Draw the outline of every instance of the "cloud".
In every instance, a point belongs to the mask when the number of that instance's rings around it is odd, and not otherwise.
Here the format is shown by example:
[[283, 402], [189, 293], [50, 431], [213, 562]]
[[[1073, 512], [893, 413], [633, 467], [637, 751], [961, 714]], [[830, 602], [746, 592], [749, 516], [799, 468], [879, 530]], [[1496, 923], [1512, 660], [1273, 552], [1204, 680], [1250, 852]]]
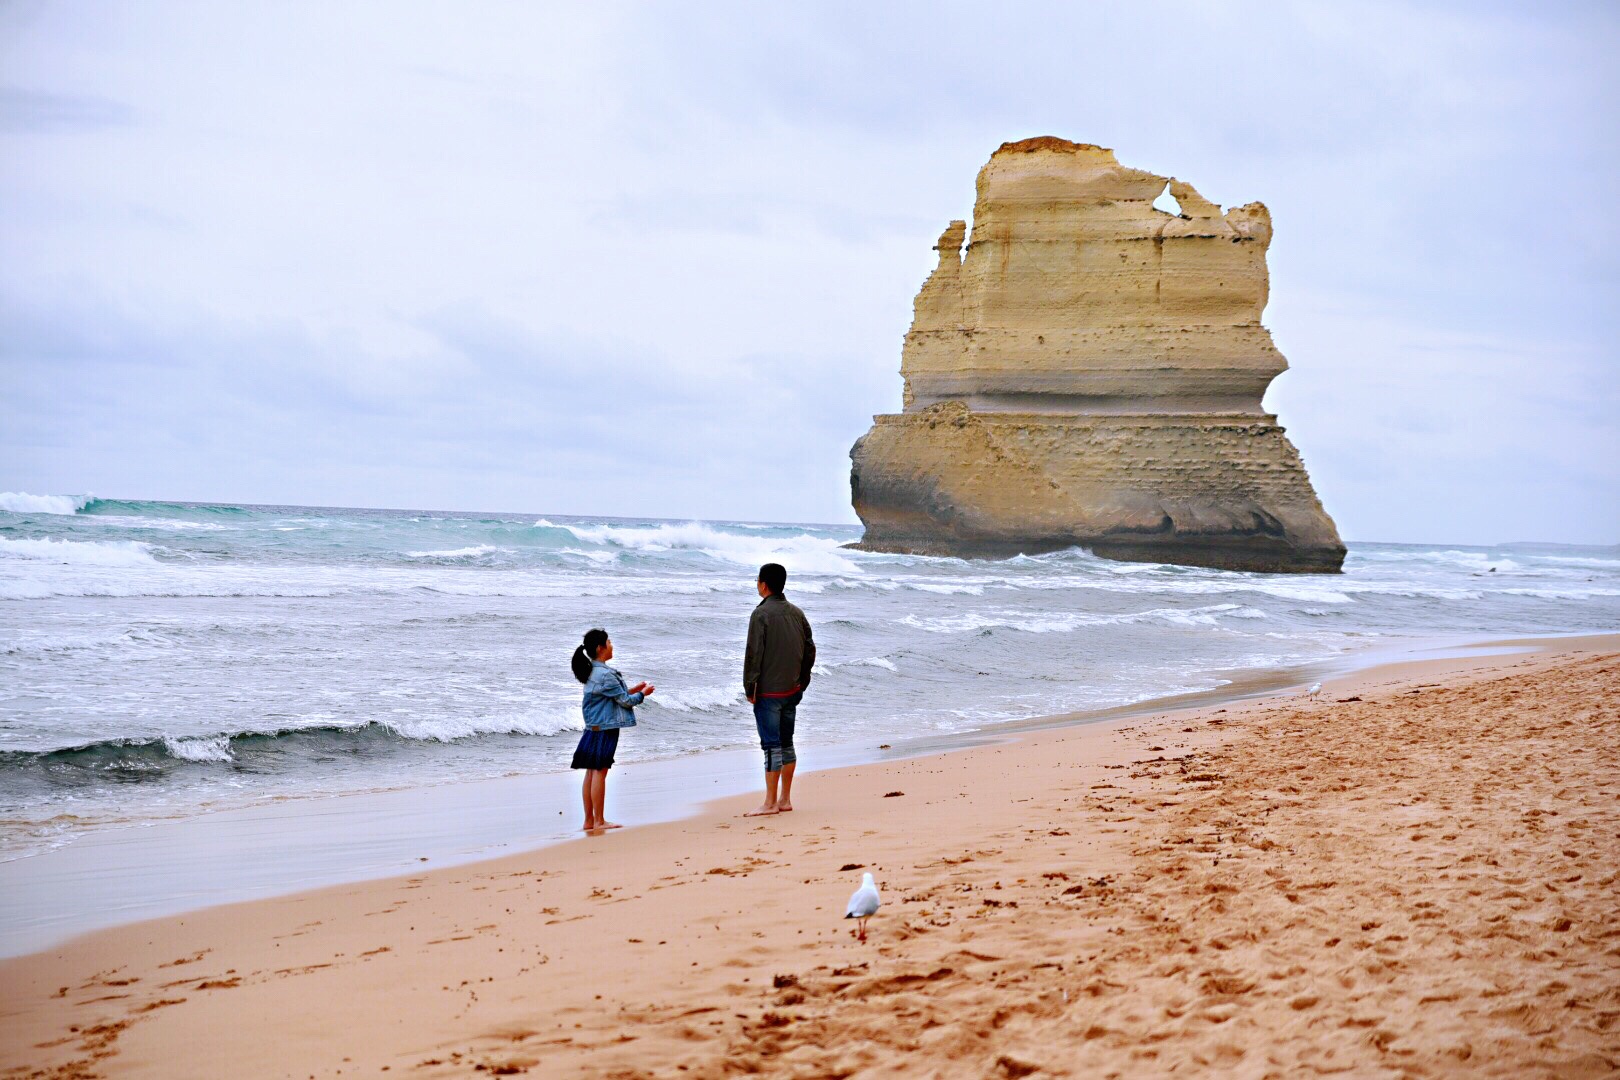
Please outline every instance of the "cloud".
[[1599, 493], [1620, 490], [1620, 383], [1614, 378], [1612, 354], [1588, 343], [1561, 341], [1554, 335], [1527, 338], [1443, 331], [1360, 307], [1304, 299], [1277, 327], [1278, 342], [1297, 363], [1267, 394], [1267, 406], [1278, 413], [1301, 449], [1324, 503], [1348, 538], [1478, 542], [1564, 537], [1607, 542], [1612, 514]]
[[42, 134], [87, 133], [134, 123], [135, 112], [129, 106], [103, 98], [45, 93], [12, 87], [0, 87], [0, 134]]
[[1603, 5], [1538, 13], [1506, 6], [1372, 5], [1351, 15], [1328, 8], [1275, 8], [1237, 20], [1205, 5], [1162, 3], [1107, 9], [1011, 4], [990, 19], [966, 4], [769, 7], [743, 5], [564, 7], [353, 2], [334, 6], [109, 4], [95, 20], [50, 4], [11, 27], [6, 108], [0, 151], [0, 384], [18, 419], [0, 427], [0, 487], [186, 498], [848, 522], [847, 450], [874, 414], [899, 407], [899, 349], [940, 228], [972, 211], [974, 174], [999, 141], [1046, 132], [1113, 145], [1125, 162], [1185, 177], [1226, 206], [1262, 198], [1276, 217], [1269, 322], [1293, 365], [1270, 395], [1347, 534], [1366, 539], [1607, 539], [1620, 536], [1614, 478], [1618, 224], [1608, 214], [1620, 152], [1597, 134], [1616, 110], [1616, 15]]

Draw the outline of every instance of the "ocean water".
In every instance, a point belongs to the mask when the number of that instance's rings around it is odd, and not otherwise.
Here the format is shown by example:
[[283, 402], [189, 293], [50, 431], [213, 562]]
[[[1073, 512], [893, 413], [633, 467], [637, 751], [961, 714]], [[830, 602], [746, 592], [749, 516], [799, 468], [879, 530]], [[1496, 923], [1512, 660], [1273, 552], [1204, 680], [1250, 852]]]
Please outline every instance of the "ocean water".
[[1351, 545], [1344, 575], [1274, 576], [1101, 560], [1079, 550], [989, 562], [853, 552], [857, 527], [149, 502], [0, 494], [0, 859], [21, 857], [95, 830], [280, 799], [566, 769], [580, 727], [579, 690], [566, 661], [585, 628], [607, 626], [629, 681], [652, 680], [659, 688], [621, 744], [621, 763], [752, 745], [755, 733], [739, 682], [743, 640], [759, 563], [780, 560], [815, 629], [821, 659], [800, 717], [800, 746], [958, 732], [1037, 715], [1119, 706], [1404, 641], [1620, 629], [1620, 547]]

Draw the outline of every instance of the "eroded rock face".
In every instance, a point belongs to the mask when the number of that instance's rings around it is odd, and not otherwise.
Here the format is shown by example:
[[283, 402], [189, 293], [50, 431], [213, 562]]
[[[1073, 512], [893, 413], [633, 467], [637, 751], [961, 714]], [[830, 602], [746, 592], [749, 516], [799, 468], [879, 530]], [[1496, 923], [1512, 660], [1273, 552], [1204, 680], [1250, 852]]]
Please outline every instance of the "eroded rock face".
[[[920, 291], [903, 353], [904, 412], [882, 416], [852, 450], [852, 494], [868, 549], [976, 556], [1043, 551], [1079, 544], [1107, 557], [1268, 571], [1337, 571], [1346, 549], [1312, 489], [1300, 456], [1260, 401], [1269, 382], [1288, 366], [1259, 320], [1267, 300], [1270, 215], [1260, 202], [1223, 212], [1184, 182], [1119, 165], [1111, 150], [1047, 137], [1002, 145], [979, 174], [972, 235], [964, 255], [965, 222], [953, 221], [939, 239], [939, 265]], [[1182, 212], [1176, 216], [1152, 205], [1167, 188]]]

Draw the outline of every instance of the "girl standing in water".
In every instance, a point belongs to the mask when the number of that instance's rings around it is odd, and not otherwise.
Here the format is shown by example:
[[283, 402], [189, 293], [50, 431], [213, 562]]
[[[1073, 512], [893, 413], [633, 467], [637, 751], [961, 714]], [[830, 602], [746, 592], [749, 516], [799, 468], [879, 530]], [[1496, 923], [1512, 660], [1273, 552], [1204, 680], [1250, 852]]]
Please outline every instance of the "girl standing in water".
[[582, 792], [585, 819], [583, 829], [588, 832], [622, 827], [605, 819], [605, 789], [607, 773], [613, 765], [620, 729], [636, 725], [633, 708], [654, 692], [655, 686], [644, 682], [628, 688], [620, 673], [605, 663], [613, 657], [613, 645], [606, 631], [598, 628], [587, 631], [571, 659], [572, 672], [584, 686], [582, 702], [585, 730], [573, 757], [571, 768], [585, 770]]

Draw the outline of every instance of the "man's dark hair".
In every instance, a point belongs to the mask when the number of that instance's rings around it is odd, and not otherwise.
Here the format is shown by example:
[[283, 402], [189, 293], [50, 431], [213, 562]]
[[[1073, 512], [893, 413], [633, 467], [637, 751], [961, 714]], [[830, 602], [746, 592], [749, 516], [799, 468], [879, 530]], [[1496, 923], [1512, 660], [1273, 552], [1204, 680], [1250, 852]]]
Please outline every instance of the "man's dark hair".
[[784, 591], [787, 578], [787, 572], [784, 566], [776, 563], [768, 563], [761, 566], [758, 576], [758, 581], [766, 585], [767, 589], [773, 594], [780, 594]]

